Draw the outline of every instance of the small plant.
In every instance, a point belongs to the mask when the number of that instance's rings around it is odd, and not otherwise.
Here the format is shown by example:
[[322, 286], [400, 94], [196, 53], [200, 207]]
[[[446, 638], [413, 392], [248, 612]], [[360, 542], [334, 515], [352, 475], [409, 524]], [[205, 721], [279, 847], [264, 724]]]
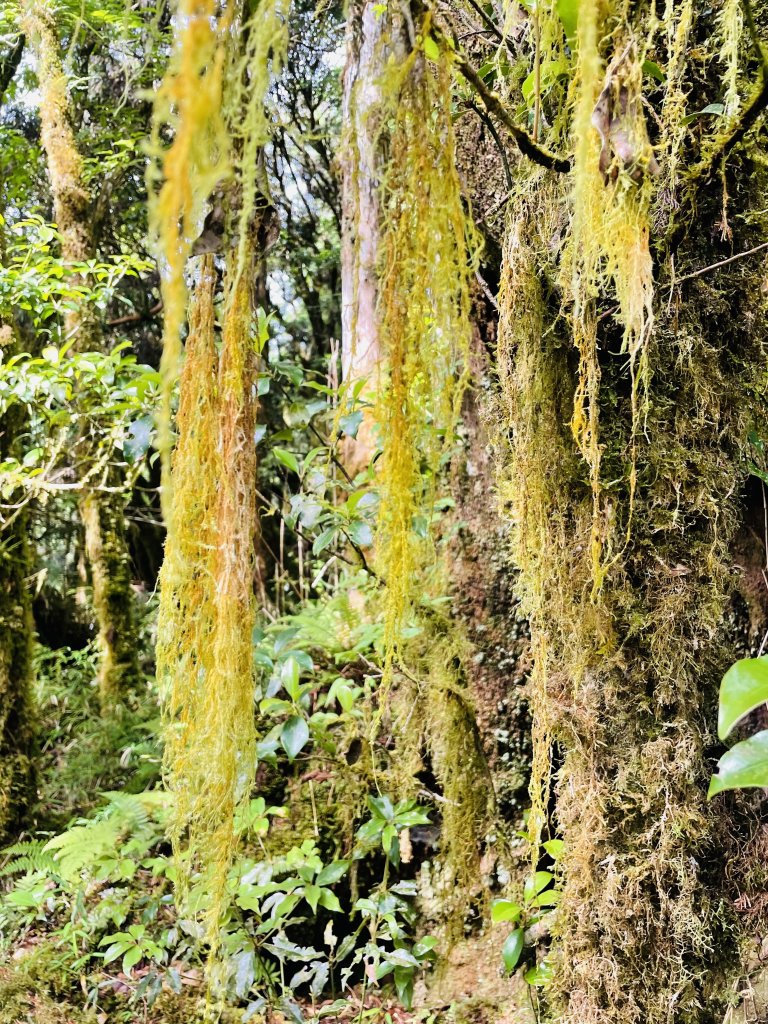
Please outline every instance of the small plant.
[[[721, 740], [725, 740], [745, 717], [761, 705], [768, 702], [768, 656], [738, 660], [726, 673], [721, 683], [718, 722], [718, 735]], [[768, 787], [768, 728], [744, 740], [737, 743], [719, 759], [717, 772], [710, 781], [708, 799], [727, 790], [755, 787]]]
[[[505, 898], [495, 899], [490, 910], [493, 923], [511, 923], [515, 925], [507, 937], [502, 948], [502, 956], [505, 972], [510, 974], [518, 967], [529, 939], [527, 935], [529, 929], [554, 910], [562, 896], [554, 872], [540, 870], [533, 873], [525, 881], [521, 903]], [[546, 985], [551, 978], [551, 969], [546, 958], [526, 971], [524, 979], [528, 984], [539, 987]], [[542, 844], [543, 850], [557, 863], [563, 848], [562, 840], [554, 839]]]

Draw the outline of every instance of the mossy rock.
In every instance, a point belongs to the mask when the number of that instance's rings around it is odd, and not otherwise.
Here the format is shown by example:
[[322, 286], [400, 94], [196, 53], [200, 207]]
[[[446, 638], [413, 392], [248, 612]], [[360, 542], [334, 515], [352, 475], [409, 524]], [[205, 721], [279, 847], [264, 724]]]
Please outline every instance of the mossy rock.
[[97, 1024], [97, 1019], [94, 1014], [55, 999], [39, 986], [25, 969], [0, 968], [0, 1024]]

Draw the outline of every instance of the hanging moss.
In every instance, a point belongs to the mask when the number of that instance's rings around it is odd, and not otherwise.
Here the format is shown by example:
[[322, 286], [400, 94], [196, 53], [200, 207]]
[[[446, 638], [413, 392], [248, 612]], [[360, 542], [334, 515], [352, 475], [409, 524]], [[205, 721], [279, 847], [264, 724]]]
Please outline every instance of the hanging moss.
[[[164, 513], [168, 527], [158, 635], [158, 676], [165, 690], [167, 729], [165, 765], [167, 784], [176, 796], [171, 834], [177, 854], [185, 852], [186, 866], [180, 877], [180, 894], [185, 895], [188, 875], [200, 871], [196, 909], [202, 911], [215, 960], [219, 925], [226, 903], [226, 881], [235, 846], [234, 811], [249, 794], [255, 767], [252, 636], [255, 623], [254, 564], [256, 462], [254, 441], [256, 353], [254, 295], [259, 256], [258, 242], [267, 212], [260, 151], [270, 134], [263, 103], [271, 72], [279, 68], [286, 45], [286, 24], [280, 0], [250, 7], [239, 3], [220, 13], [215, 5], [181, 3], [173, 60], [158, 101], [158, 126], [169, 120], [176, 133], [169, 148], [161, 153], [163, 178], [153, 215], [163, 257], [165, 426]], [[220, 308], [215, 314], [216, 278], [212, 256], [204, 256], [193, 293], [177, 423], [179, 437], [169, 474], [170, 406], [180, 354], [180, 333], [186, 319], [185, 267], [214, 187], [223, 218], [225, 267]], [[216, 332], [217, 313], [221, 326], [219, 347]]]
[[[451, 56], [441, 52], [434, 63], [426, 59], [422, 44], [430, 31], [427, 17], [403, 60], [393, 57], [381, 84], [381, 103], [377, 111], [385, 157], [379, 190], [380, 226], [377, 317], [382, 351], [375, 414], [382, 454], [377, 466], [382, 499], [376, 564], [387, 584], [384, 609], [385, 691], [388, 685], [402, 627], [425, 582], [424, 565], [430, 563], [428, 525], [420, 526], [416, 517], [430, 523], [441, 456], [452, 444], [466, 378], [470, 331], [470, 285], [476, 260], [476, 243], [463, 207], [455, 160], [455, 142], [451, 118]], [[389, 34], [406, 33], [406, 27], [394, 23]]]

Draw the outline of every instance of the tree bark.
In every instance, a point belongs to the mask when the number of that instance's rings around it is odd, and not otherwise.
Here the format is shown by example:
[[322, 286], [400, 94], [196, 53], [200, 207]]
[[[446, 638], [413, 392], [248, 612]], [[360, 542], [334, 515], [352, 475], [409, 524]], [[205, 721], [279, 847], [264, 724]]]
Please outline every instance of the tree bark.
[[[35, 733], [31, 691], [32, 683], [32, 636], [33, 628], [28, 580], [31, 573], [26, 518], [22, 511], [13, 516], [11, 522], [0, 525], [0, 838], [16, 830], [35, 795], [34, 747]], [[0, 460], [14, 452], [20, 428], [19, 407], [12, 407], [0, 420]], [[10, 355], [15, 344], [12, 328], [0, 325], [0, 346]]]
[[[69, 264], [72, 283], [88, 284], [87, 277], [71, 267], [94, 257], [94, 247], [89, 228], [90, 198], [83, 176], [81, 159], [72, 125], [72, 112], [53, 14], [49, 4], [26, 1], [23, 13], [23, 25], [35, 53], [41, 100], [40, 107], [42, 144], [46, 155], [56, 220], [61, 239], [61, 254], [65, 265]], [[80, 513], [85, 535], [85, 549], [90, 569], [101, 659], [99, 671], [99, 691], [102, 710], [108, 713], [139, 681], [138, 648], [131, 586], [130, 561], [123, 527], [124, 499], [120, 495], [87, 488], [80, 498]], [[82, 352], [103, 347], [103, 336], [95, 307], [84, 300], [64, 315], [64, 339], [72, 340], [74, 350]], [[113, 473], [108, 483], [113, 484], [117, 481]]]

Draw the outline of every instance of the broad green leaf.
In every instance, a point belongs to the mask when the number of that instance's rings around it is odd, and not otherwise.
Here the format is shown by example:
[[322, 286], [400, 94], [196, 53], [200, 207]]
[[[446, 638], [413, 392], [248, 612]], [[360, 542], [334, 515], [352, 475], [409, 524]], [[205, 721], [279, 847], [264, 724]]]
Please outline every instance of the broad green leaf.
[[297, 701], [299, 697], [299, 689], [300, 667], [296, 658], [290, 655], [283, 663], [280, 671], [281, 681], [288, 695], [292, 701]]
[[562, 854], [564, 844], [562, 840], [558, 839], [554, 839], [545, 842], [542, 844], [544, 849], [554, 861], [558, 860]]
[[317, 877], [316, 882], [319, 886], [325, 886], [333, 884], [339, 881], [346, 873], [349, 867], [349, 861], [345, 860], [340, 860], [324, 866]]
[[297, 474], [300, 472], [298, 459], [295, 454], [279, 447], [274, 447], [272, 450], [276, 458], [289, 469]]
[[512, 901], [504, 899], [497, 899], [493, 901], [491, 908], [492, 922], [516, 921], [520, 918], [521, 910], [520, 905]]
[[712, 115], [721, 116], [724, 114], [725, 110], [724, 104], [720, 103], [710, 103], [701, 109], [690, 114], [682, 118], [682, 124], [685, 125], [691, 124], [693, 121], [702, 116]]
[[126, 974], [130, 973], [132, 967], [136, 965], [142, 958], [142, 950], [139, 946], [135, 946], [128, 950], [123, 959], [122, 964], [123, 970]]
[[315, 538], [312, 549], [313, 555], [317, 556], [328, 547], [333, 541], [338, 531], [338, 527], [334, 526], [325, 529]]
[[545, 958], [541, 963], [527, 971], [524, 975], [524, 979], [527, 984], [539, 987], [544, 987], [551, 982], [553, 975], [553, 970], [551, 965]]
[[305, 719], [299, 715], [294, 715], [286, 721], [282, 729], [280, 739], [283, 747], [290, 760], [294, 759], [306, 744], [309, 738], [309, 728]]
[[740, 659], [724, 674], [720, 689], [720, 700], [718, 720], [718, 734], [721, 739], [725, 739], [740, 720], [763, 703], [768, 702], [768, 657]]
[[400, 968], [418, 967], [419, 963], [415, 956], [407, 950], [403, 949], [395, 949], [384, 954], [387, 963]]
[[326, 909], [332, 912], [340, 913], [342, 910], [341, 904], [335, 894], [329, 889], [322, 889], [319, 898], [319, 904]]
[[[363, 419], [363, 414], [362, 410], [356, 410], [339, 418], [339, 425], [343, 433], [352, 438], [356, 438], [358, 431]], [[426, 36], [424, 43], [424, 47], [427, 57], [431, 60], [437, 61], [439, 58], [439, 52], [436, 44], [431, 36]], [[434, 57], [430, 52], [430, 44], [435, 49]]]
[[373, 542], [373, 534], [370, 526], [366, 521], [360, 520], [351, 522], [348, 528], [348, 533], [351, 541], [361, 547], [369, 547]]
[[522, 928], [517, 928], [510, 933], [505, 942], [502, 951], [503, 962], [507, 973], [511, 973], [516, 967], [522, 954], [524, 946], [524, 932]]
[[768, 787], [768, 730], [764, 730], [749, 738], [735, 745], [718, 761], [718, 773], [711, 778], [708, 794], [708, 799], [726, 790], [754, 787]]
[[643, 62], [642, 69], [643, 74], [651, 77], [663, 84], [665, 77], [664, 73], [658, 64], [650, 59], [647, 59]]
[[577, 32], [579, 4], [579, 0], [557, 0], [556, 6], [557, 14], [562, 24], [567, 39], [570, 44], [575, 43]]
[[304, 891], [304, 897], [312, 910], [313, 914], [317, 912], [317, 907], [322, 891], [319, 886], [310, 884], [305, 886]]

